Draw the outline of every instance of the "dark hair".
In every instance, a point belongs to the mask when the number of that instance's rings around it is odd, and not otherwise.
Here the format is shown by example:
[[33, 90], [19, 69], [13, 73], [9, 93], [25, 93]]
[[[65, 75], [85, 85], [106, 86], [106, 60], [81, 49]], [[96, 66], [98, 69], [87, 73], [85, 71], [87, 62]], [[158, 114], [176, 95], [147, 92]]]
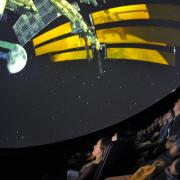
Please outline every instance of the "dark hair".
[[111, 138], [104, 137], [99, 140], [101, 140], [101, 144], [100, 147], [103, 153], [102, 152], [102, 156], [104, 156], [104, 154], [108, 146], [111, 142]]

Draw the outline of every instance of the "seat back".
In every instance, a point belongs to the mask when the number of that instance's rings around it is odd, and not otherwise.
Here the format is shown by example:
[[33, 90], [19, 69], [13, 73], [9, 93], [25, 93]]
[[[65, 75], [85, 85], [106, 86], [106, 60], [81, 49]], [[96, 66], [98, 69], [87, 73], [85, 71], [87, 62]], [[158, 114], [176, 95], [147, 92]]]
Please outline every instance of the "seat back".
[[93, 178], [93, 180], [103, 180], [107, 177], [109, 177], [124, 174], [128, 174], [129, 172], [130, 167], [132, 164], [134, 157], [133, 152], [133, 148], [132, 144], [125, 140], [117, 140], [119, 141], [112, 142], [107, 148], [104, 155], [102, 162], [99, 164], [97, 169]]

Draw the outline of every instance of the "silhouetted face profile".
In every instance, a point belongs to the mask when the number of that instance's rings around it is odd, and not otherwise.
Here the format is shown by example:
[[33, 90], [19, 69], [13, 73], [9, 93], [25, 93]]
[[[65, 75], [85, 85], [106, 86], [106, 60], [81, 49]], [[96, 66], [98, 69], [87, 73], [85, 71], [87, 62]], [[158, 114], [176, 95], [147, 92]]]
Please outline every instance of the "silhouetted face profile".
[[170, 122], [173, 118], [173, 113], [171, 111], [170, 109], [167, 113], [166, 112], [162, 118], [162, 119], [163, 122], [161, 123], [166, 124], [168, 122]]
[[96, 157], [96, 159], [101, 159], [102, 158], [103, 150], [101, 148], [101, 143], [102, 143], [101, 139], [97, 141], [96, 145], [94, 145], [92, 155]]
[[175, 115], [179, 115], [180, 113], [180, 99], [178, 99], [176, 103], [174, 105], [173, 110], [175, 113]]

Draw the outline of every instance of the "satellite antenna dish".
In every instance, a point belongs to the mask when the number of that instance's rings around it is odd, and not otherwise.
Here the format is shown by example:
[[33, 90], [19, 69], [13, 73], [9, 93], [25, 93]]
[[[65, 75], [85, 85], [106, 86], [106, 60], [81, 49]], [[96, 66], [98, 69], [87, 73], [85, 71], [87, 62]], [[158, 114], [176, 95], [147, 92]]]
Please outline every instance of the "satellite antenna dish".
[[3, 59], [7, 61], [7, 68], [9, 72], [10, 73], [12, 74], [20, 72], [25, 66], [27, 62], [27, 54], [24, 48], [18, 44], [11, 43], [4, 41], [0, 41], [0, 48], [5, 50], [7, 51], [8, 49], [8, 52], [6, 52], [0, 51], [0, 59]]

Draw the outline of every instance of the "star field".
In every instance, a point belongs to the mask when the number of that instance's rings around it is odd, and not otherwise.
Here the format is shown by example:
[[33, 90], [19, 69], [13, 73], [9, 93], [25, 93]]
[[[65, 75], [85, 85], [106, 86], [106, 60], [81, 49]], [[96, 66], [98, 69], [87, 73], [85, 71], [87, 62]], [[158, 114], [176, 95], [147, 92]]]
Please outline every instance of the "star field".
[[[25, 48], [28, 54], [28, 62], [26, 67], [19, 73], [12, 75], [7, 72], [6, 64], [0, 61], [0, 110], [1, 114], [0, 123], [0, 148], [9, 147], [17, 147], [32, 146], [62, 141], [91, 133], [110, 126], [122, 121], [142, 111], [161, 99], [177, 88], [180, 83], [180, 64], [178, 60], [180, 59], [180, 48], [178, 47], [171, 49], [176, 55], [176, 66], [168, 66], [144, 62], [126, 60], [112, 61], [102, 60], [102, 75], [99, 71], [98, 60], [96, 59], [90, 62], [86, 61], [80, 61], [56, 63], [52, 63], [48, 55], [36, 58], [34, 54], [34, 50], [30, 42]], [[1, 30], [0, 39], [17, 42], [12, 29], [13, 21], [18, 18], [16, 16], [11, 21], [0, 23]]]

